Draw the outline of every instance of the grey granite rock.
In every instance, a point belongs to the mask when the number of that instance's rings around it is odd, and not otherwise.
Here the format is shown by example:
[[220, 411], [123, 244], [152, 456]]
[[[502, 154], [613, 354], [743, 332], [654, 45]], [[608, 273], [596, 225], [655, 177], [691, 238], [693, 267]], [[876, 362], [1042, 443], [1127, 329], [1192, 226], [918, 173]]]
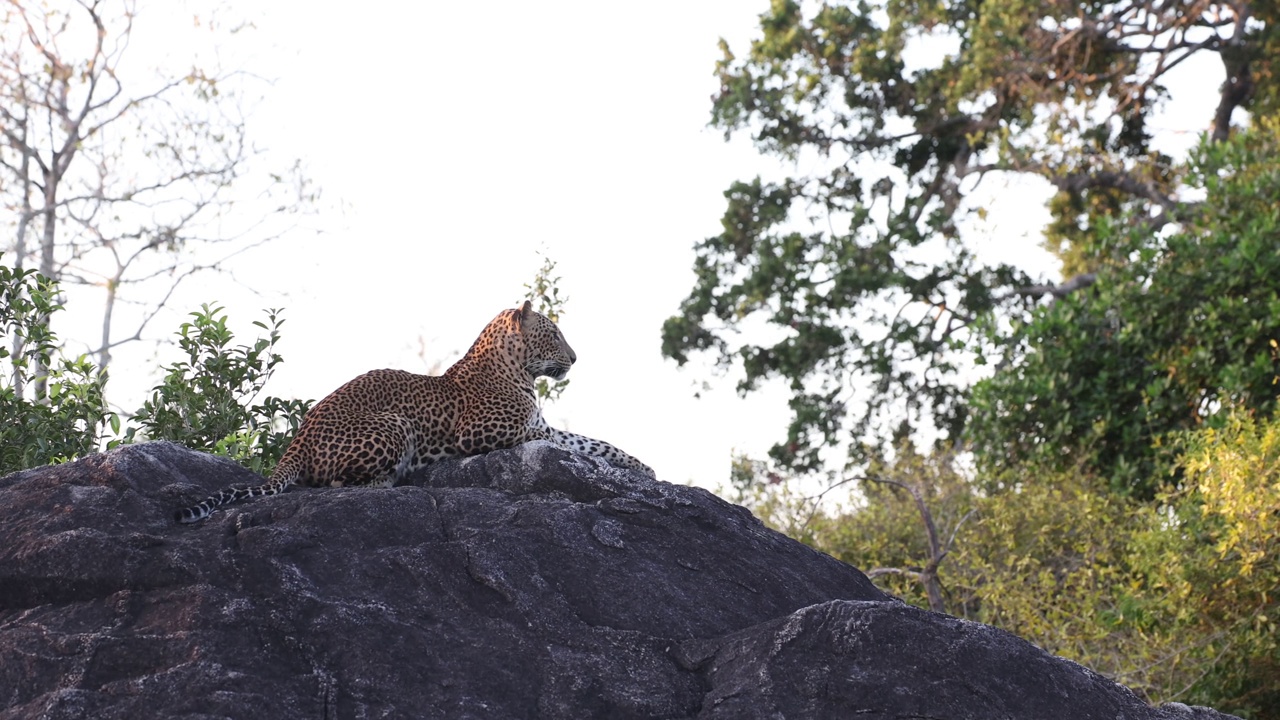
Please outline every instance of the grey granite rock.
[[0, 720], [36, 718], [827, 718], [1225, 718], [1209, 709], [1149, 708], [1118, 685], [1001, 631], [908, 607], [878, 591], [861, 572], [763, 527], [749, 512], [699, 489], [660, 483], [541, 443], [432, 466], [401, 488], [301, 490], [228, 507], [200, 525], [174, 525], [172, 510], [229, 485], [260, 481], [236, 464], [166, 443], [152, 443], [0, 478]]

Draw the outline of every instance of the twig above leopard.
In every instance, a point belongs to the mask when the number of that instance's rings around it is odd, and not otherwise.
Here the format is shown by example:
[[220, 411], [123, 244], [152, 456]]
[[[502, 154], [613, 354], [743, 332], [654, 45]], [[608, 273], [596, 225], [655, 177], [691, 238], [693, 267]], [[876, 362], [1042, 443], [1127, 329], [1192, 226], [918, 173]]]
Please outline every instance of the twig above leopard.
[[538, 406], [534, 382], [540, 375], [562, 380], [577, 358], [557, 326], [525, 301], [521, 307], [502, 311], [487, 325], [465, 355], [441, 376], [429, 376], [389, 369], [371, 371], [352, 380], [328, 395], [306, 414], [297, 433], [268, 482], [255, 487], [227, 489], [177, 513], [176, 520], [187, 524], [206, 518], [219, 506], [253, 497], [281, 493], [293, 485], [316, 487], [366, 486], [389, 487], [412, 471], [444, 458], [475, 455], [540, 439], [654, 476], [651, 468], [611, 444], [547, 426]]

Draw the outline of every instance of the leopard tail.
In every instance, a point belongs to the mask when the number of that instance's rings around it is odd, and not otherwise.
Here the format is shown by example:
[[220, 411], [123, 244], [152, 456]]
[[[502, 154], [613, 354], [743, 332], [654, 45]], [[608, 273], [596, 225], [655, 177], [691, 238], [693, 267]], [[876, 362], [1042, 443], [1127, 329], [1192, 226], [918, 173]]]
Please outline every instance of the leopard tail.
[[259, 496], [268, 496], [282, 493], [297, 482], [302, 470], [302, 462], [295, 453], [287, 452], [266, 483], [245, 488], [229, 488], [211, 496], [197, 504], [180, 510], [175, 513], [175, 521], [183, 524], [198, 522], [208, 517], [220, 506]]

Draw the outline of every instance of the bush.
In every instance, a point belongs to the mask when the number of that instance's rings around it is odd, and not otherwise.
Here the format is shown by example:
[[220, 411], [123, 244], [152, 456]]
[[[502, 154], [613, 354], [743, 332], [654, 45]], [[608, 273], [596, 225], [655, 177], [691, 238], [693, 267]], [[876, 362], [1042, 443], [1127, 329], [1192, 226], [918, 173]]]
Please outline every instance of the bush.
[[1248, 412], [1230, 411], [1221, 427], [1184, 434], [1177, 440], [1184, 477], [1179, 485], [1168, 487], [1146, 516], [1146, 527], [1132, 549], [1150, 570], [1138, 585], [1152, 605], [1161, 611], [1161, 632], [1169, 636], [1168, 650], [1175, 653], [1170, 688], [1187, 687], [1187, 701], [1208, 704], [1246, 718], [1280, 719], [1280, 644], [1276, 638], [1280, 616], [1280, 440], [1280, 414], [1261, 421]]
[[[1164, 485], [1153, 501], [1143, 502], [1108, 491], [1107, 481], [1076, 468], [1055, 474], [1018, 469], [1012, 474], [1027, 479], [992, 492], [992, 484], [958, 471], [949, 452], [922, 456], [903, 450], [894, 462], [871, 467], [874, 475], [916, 488], [929, 506], [940, 538], [956, 540], [937, 570], [948, 613], [1007, 629], [1056, 654], [1073, 659], [1134, 689], [1149, 701], [1205, 704], [1252, 720], [1280, 720], [1280, 643], [1277, 639], [1280, 577], [1280, 416], [1263, 422], [1240, 410], [1225, 412], [1222, 425], [1171, 437], [1177, 483]], [[931, 560], [925, 527], [910, 495], [868, 483], [843, 507], [818, 507], [788, 482], [746, 485], [746, 499], [765, 522], [873, 575], [880, 586], [917, 606], [928, 607], [919, 572]]]
[[[557, 262], [539, 252], [543, 262], [532, 282], [524, 285], [534, 309], [547, 317], [554, 323], [558, 324], [568, 300], [567, 296], [562, 296], [560, 290], [561, 277], [555, 273]], [[546, 377], [538, 377], [535, 382], [535, 388], [540, 407], [558, 400], [571, 381], [567, 379], [554, 381]]]
[[119, 443], [147, 439], [168, 439], [198, 450], [228, 456], [265, 475], [275, 467], [312, 402], [268, 397], [256, 402], [270, 376], [283, 359], [275, 351], [283, 321], [278, 310], [268, 310], [266, 322], [253, 323], [269, 333], [251, 346], [234, 344], [223, 308], [205, 305], [180, 327], [176, 337], [185, 358], [165, 368], [166, 374], [120, 438], [121, 418], [108, 409], [105, 399], [106, 378], [86, 355], [71, 359], [61, 353], [56, 335], [50, 330], [50, 319], [63, 308], [56, 283], [34, 272], [0, 265], [0, 326], [5, 340], [0, 349], [0, 450], [0, 475], [31, 467], [73, 459]]
[[268, 310], [266, 322], [254, 321], [254, 325], [269, 332], [266, 338], [260, 338], [252, 345], [231, 345], [234, 338], [222, 308], [205, 304], [200, 311], [190, 313], [192, 320], [182, 324], [177, 334], [179, 347], [187, 357], [166, 367], [166, 375], [132, 419], [138, 424], [127, 431], [126, 441], [134, 441], [138, 436], [175, 441], [194, 449], [227, 456], [262, 474], [269, 474], [281, 457], [312, 402], [268, 397], [253, 405], [282, 359], [275, 351], [283, 321], [278, 310]]
[[107, 408], [104, 396], [105, 378], [85, 355], [70, 359], [60, 353], [57, 338], [50, 328], [49, 319], [61, 309], [56, 283], [34, 272], [0, 265], [0, 326], [5, 342], [0, 348], [0, 444], [0, 475], [26, 468], [68, 460], [97, 451], [108, 426], [117, 433], [120, 419]]

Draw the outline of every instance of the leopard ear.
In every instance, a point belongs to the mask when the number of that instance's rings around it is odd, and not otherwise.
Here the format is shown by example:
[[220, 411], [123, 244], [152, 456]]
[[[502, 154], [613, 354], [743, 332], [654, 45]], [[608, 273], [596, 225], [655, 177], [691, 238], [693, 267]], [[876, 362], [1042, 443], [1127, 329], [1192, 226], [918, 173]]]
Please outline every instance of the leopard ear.
[[532, 309], [532, 305], [529, 300], [525, 300], [520, 308], [517, 309], [518, 319], [521, 331], [522, 330], [526, 329], [533, 318], [534, 311]]

